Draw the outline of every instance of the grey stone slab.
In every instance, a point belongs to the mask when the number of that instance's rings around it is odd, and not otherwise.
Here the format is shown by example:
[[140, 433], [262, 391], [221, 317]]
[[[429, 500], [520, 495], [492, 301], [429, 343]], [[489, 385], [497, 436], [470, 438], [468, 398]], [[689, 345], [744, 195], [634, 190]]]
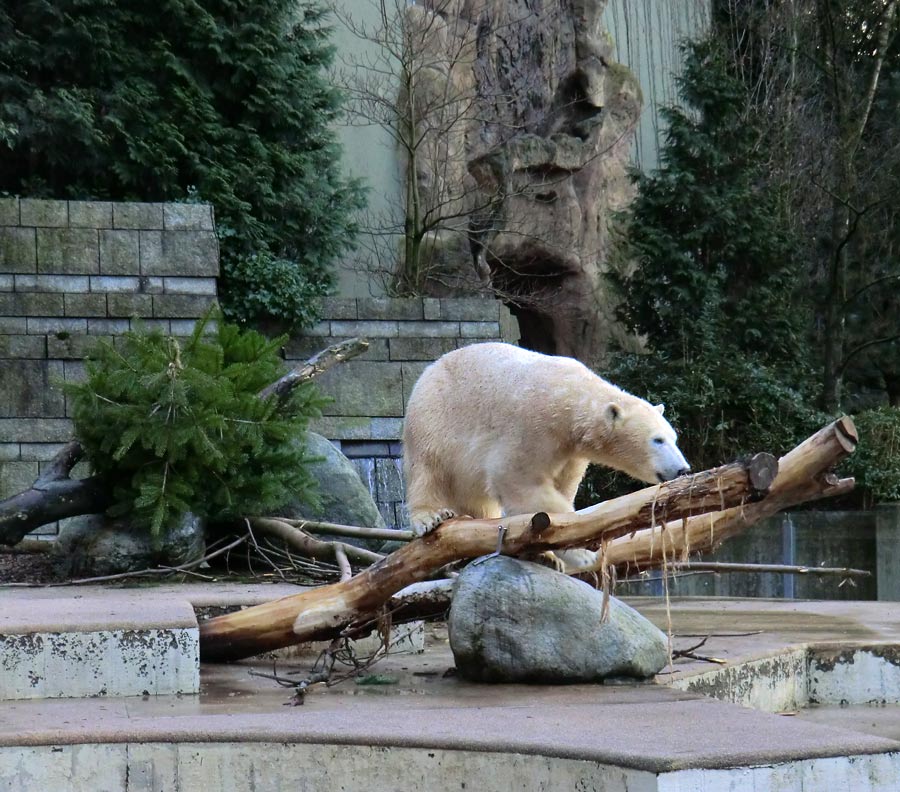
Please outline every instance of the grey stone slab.
[[19, 225], [19, 199], [15, 197], [0, 197], [0, 226], [14, 226]]
[[373, 320], [423, 320], [422, 300], [418, 298], [403, 299], [399, 298], [362, 298], [357, 300], [358, 314], [358, 319], [362, 321]]
[[42, 317], [42, 318], [27, 317], [27, 334], [82, 334], [87, 332], [87, 319]]
[[138, 275], [140, 271], [140, 231], [134, 230], [102, 229], [100, 233], [100, 272], [105, 275]]
[[130, 202], [131, 203], [113, 203], [113, 226], [118, 229], [163, 229], [163, 204]]
[[141, 275], [139, 279], [139, 292], [146, 294], [161, 294], [165, 292], [164, 281], [166, 280], [162, 277]]
[[50, 418], [0, 418], [0, 442], [68, 442], [72, 437], [72, 422], [66, 419]]
[[112, 341], [112, 336], [107, 337], [94, 335], [74, 334], [60, 338], [52, 335], [47, 337], [48, 355], [51, 359], [68, 360], [73, 359], [77, 360], [82, 359], [88, 355], [101, 339]]
[[152, 317], [154, 296], [148, 295], [121, 292], [107, 294], [108, 316], [125, 318], [138, 317]]
[[492, 298], [441, 298], [441, 318], [445, 320], [466, 321], [477, 321], [494, 322], [498, 321], [498, 316], [501, 303]]
[[69, 227], [81, 227], [107, 229], [112, 227], [113, 215], [111, 202], [91, 201], [68, 201]]
[[142, 234], [141, 261], [141, 273], [148, 275], [190, 276], [192, 277], [217, 276], [219, 272], [219, 259], [218, 240], [212, 231], [163, 231], [159, 251], [149, 248], [145, 256], [144, 239]]
[[68, 317], [106, 317], [107, 309], [106, 294], [65, 294], [65, 315]]
[[90, 274], [99, 272], [99, 232], [94, 229], [79, 229], [37, 228], [37, 243], [38, 272], [58, 274]]
[[0, 274], [0, 292], [9, 291], [13, 291], [14, 289], [15, 276], [11, 274]]
[[0, 314], [0, 334], [23, 334], [27, 333], [27, 320], [23, 317], [5, 317]]
[[460, 335], [460, 326], [458, 322], [442, 321], [412, 321], [398, 323], [398, 335], [401, 337], [425, 337], [429, 338], [442, 337], [455, 338]]
[[499, 322], [467, 322], [460, 322], [460, 335], [462, 338], [485, 339], [495, 339], [499, 340], [501, 336], [501, 330]]
[[92, 318], [88, 320], [88, 335], [92, 336], [103, 335], [121, 335], [131, 329], [130, 318], [116, 319], [100, 318], [94, 319]]
[[153, 295], [153, 315], [157, 318], [172, 318], [176, 319], [187, 318], [197, 318], [202, 316], [215, 304], [216, 300], [215, 296], [176, 294]]
[[140, 230], [139, 235], [140, 269], [142, 274], [153, 275], [164, 274], [165, 267], [163, 262], [162, 231], [150, 230]]
[[195, 204], [172, 203], [163, 205], [163, 211], [164, 229], [169, 230], [205, 230], [210, 231], [214, 230], [212, 207], [208, 204]]
[[216, 278], [167, 277], [162, 279], [163, 291], [168, 294], [202, 295], [215, 297], [217, 294]]
[[335, 400], [323, 408], [323, 414], [327, 415], [383, 417], [398, 417], [403, 415], [402, 385], [398, 366], [391, 363], [352, 360], [327, 372], [316, 380], [323, 394], [331, 397]]
[[17, 443], [0, 443], [0, 462], [8, 462], [20, 460], [21, 448], [21, 444]]
[[310, 423], [310, 428], [317, 433], [334, 440], [357, 440], [380, 439], [396, 441], [402, 436], [402, 419], [398, 418], [383, 417], [371, 418], [363, 416], [323, 416]]
[[37, 271], [36, 232], [34, 228], [0, 227], [0, 269], [5, 273], [33, 273]]
[[0, 498], [4, 498], [30, 488], [39, 473], [38, 463], [34, 461], [25, 461], [20, 459], [16, 461], [6, 461], [0, 462]]
[[[64, 380], [67, 382], [84, 382], [87, 376], [86, 368], [84, 362], [80, 360], [66, 360], [64, 363]], [[68, 398], [67, 401], [67, 416], [69, 413], [68, 406]]]
[[169, 321], [163, 319], [168, 326], [168, 331], [171, 335], [179, 337], [186, 337], [192, 335], [196, 327], [197, 321], [186, 319], [174, 319]]
[[358, 318], [357, 305], [357, 300], [352, 298], [344, 298], [328, 297], [323, 300], [323, 308], [322, 312], [323, 318], [330, 320], [354, 320]]
[[42, 275], [15, 275], [15, 291], [20, 292], [32, 291], [39, 292], [88, 293], [90, 282], [89, 276], [83, 275]]
[[500, 312], [501, 337], [504, 342], [515, 344], [521, 339], [521, 333], [518, 320], [510, 311], [506, 306], [502, 306]]
[[413, 388], [422, 373], [429, 364], [424, 362], [405, 362], [401, 364], [403, 391], [403, 395], [404, 411], [406, 407]]
[[[49, 360], [28, 360], [0, 359], [0, 414], [6, 418], [57, 417], [64, 417], [64, 399], [59, 383], [55, 380], [57, 369]], [[59, 379], [62, 379], [62, 369], [58, 368]]]
[[62, 443], [20, 443], [20, 453], [23, 460], [33, 461], [39, 463], [39, 470], [43, 472], [44, 466], [40, 464], [50, 462], [66, 445]]
[[423, 298], [423, 318], [426, 320], [441, 320], [441, 301], [436, 298]]
[[46, 340], [45, 336], [27, 335], [0, 335], [0, 358], [42, 359], [47, 357]]
[[139, 291], [141, 283], [141, 279], [136, 276], [104, 276], [92, 276], [90, 279], [90, 290], [93, 292], [99, 292], [132, 294]]
[[449, 338], [431, 338], [412, 337], [390, 339], [390, 359], [394, 361], [433, 361], [456, 348], [456, 340]]
[[6, 292], [0, 294], [0, 314], [7, 316], [54, 316], [63, 314], [63, 295], [46, 293], [18, 293]]
[[[130, 324], [131, 329], [135, 331], [158, 331], [168, 335], [171, 331], [171, 323], [169, 320], [140, 318], [141, 319], [132, 320]], [[182, 333], [178, 333], [175, 335], [182, 335]]]
[[22, 198], [20, 202], [20, 224], [24, 226], [47, 227], [65, 228], [68, 224], [68, 205], [67, 201], [35, 199], [28, 199]]
[[332, 321], [330, 326], [332, 335], [340, 337], [388, 338], [398, 336], [398, 322], [394, 321]]

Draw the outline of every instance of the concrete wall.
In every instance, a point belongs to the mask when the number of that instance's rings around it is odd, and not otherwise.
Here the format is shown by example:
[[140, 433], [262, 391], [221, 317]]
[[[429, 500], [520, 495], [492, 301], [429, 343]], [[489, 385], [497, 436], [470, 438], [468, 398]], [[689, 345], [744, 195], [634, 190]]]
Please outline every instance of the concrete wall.
[[134, 317], [140, 317], [144, 325], [182, 336], [191, 333], [195, 319], [203, 314], [215, 299], [219, 259], [211, 206], [196, 204], [158, 204], [54, 201], [0, 198], [0, 497], [20, 490], [32, 483], [42, 465], [71, 437], [71, 421], [60, 383], [82, 377], [84, 352], [100, 338], [111, 338], [132, 327]]
[[[211, 208], [206, 205], [45, 201], [0, 198], [0, 498], [28, 488], [45, 465], [73, 435], [69, 410], [60, 384], [83, 376], [83, 355], [99, 338], [113, 338], [132, 327], [136, 316], [146, 326], [185, 336], [215, 299], [219, 258]], [[323, 321], [285, 345], [287, 363], [301, 362], [335, 341], [357, 336], [370, 339], [368, 353], [334, 369], [318, 381], [323, 391], [334, 399], [312, 428], [336, 443], [353, 462], [391, 526], [404, 523], [399, 439], [407, 400], [414, 383], [425, 366], [445, 352], [477, 341], [518, 339], [518, 326], [507, 309], [495, 300], [342, 298], [326, 300]], [[40, 532], [53, 535], [57, 527], [47, 525]]]
[[[881, 595], [883, 588], [893, 586], [899, 590], [896, 578], [900, 570], [884, 568], [881, 559], [888, 549], [881, 537], [876, 538], [876, 514], [868, 511], [851, 512], [803, 511], [779, 514], [724, 542], [716, 552], [704, 556], [703, 560], [715, 561], [857, 568], [871, 571], [873, 576], [842, 583], [842, 577], [764, 573], [694, 574], [670, 580], [669, 593], [673, 596], [718, 596], [853, 600], [891, 599]], [[622, 587], [622, 594], [658, 594], [662, 592], [662, 582], [657, 575], [652, 579]], [[894, 538], [900, 537], [900, 528], [896, 528]]]
[[494, 299], [374, 298], [326, 300], [324, 320], [286, 345], [288, 363], [302, 361], [334, 342], [356, 336], [366, 337], [371, 345], [365, 354], [331, 370], [317, 381], [322, 391], [334, 399], [311, 428], [334, 442], [353, 463], [372, 493], [388, 525], [400, 526], [408, 523], [402, 508], [403, 499], [400, 442], [403, 418], [411, 389], [425, 367], [439, 356], [461, 346], [490, 340], [518, 341], [518, 325], [506, 307]]

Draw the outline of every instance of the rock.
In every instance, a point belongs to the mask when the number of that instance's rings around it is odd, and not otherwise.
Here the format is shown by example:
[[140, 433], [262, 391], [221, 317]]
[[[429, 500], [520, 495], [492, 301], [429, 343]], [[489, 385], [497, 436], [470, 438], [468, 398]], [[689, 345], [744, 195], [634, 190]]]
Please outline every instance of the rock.
[[[316, 509], [301, 501], [292, 502], [274, 511], [273, 514], [299, 519], [303, 518], [316, 521], [375, 528], [385, 528], [385, 523], [369, 490], [363, 482], [350, 461], [327, 438], [312, 432], [307, 432], [308, 455], [321, 459], [310, 466], [310, 472], [318, 484], [320, 507]], [[377, 551], [383, 540], [368, 541], [341, 537], [333, 537], [316, 534], [320, 538], [328, 540], [334, 538], [347, 543]]]
[[151, 568], [161, 565], [174, 566], [189, 563], [202, 557], [205, 552], [204, 522], [189, 513], [179, 524], [161, 536], [157, 542], [153, 541], [148, 531], [138, 529], [127, 519], [111, 519], [103, 515], [89, 515], [72, 518], [64, 522], [60, 534], [53, 547], [53, 557], [60, 572], [69, 577], [90, 577]]
[[626, 207], [634, 191], [626, 173], [633, 130], [641, 113], [642, 95], [635, 75], [613, 59], [613, 46], [602, 22], [605, 0], [547, 0], [539, 13], [523, 14], [519, 0], [458, 0], [441, 4], [413, 4], [405, 10], [411, 31], [425, 31], [412, 44], [423, 64], [416, 85], [418, 105], [426, 109], [421, 124], [435, 130], [435, 145], [425, 146], [417, 153], [415, 179], [425, 209], [448, 216], [427, 240], [432, 256], [425, 291], [432, 296], [511, 295], [525, 346], [545, 353], [571, 355], [591, 364], [603, 356], [611, 339], [625, 340], [614, 318], [613, 300], [604, 278], [612, 243], [609, 225], [614, 213]]
[[649, 677], [659, 672], [668, 661], [666, 634], [630, 607], [612, 596], [608, 622], [600, 623], [603, 595], [586, 584], [537, 564], [502, 556], [467, 566], [456, 581], [448, 625], [451, 646], [459, 673], [471, 681], [558, 683], [596, 682], [611, 676]]

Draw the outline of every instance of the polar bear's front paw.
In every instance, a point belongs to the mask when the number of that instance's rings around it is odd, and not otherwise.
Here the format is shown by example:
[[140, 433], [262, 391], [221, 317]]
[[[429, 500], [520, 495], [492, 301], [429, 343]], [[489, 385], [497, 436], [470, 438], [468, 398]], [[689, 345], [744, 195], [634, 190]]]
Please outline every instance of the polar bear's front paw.
[[453, 510], [445, 508], [434, 512], [419, 513], [412, 519], [411, 526], [412, 533], [417, 536], [422, 536], [434, 530], [443, 522], [457, 516]]
[[557, 555], [551, 551], [546, 551], [536, 555], [533, 560], [537, 563], [550, 568], [560, 573], [565, 574], [566, 570], [565, 562]]

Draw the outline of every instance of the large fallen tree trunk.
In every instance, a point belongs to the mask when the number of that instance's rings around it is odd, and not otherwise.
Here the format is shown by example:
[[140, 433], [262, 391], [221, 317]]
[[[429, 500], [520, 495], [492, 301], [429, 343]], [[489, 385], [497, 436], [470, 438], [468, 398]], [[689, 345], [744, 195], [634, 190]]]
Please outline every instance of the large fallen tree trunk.
[[856, 428], [851, 418], [844, 416], [821, 430], [780, 458], [777, 476], [765, 499], [738, 507], [648, 528], [628, 537], [616, 539], [607, 547], [606, 562], [615, 566], [619, 577], [684, 558], [689, 554], [710, 551], [726, 539], [739, 533], [751, 525], [782, 510], [811, 500], [842, 495], [853, 489], [853, 478], [839, 479], [831, 472], [834, 466], [854, 451], [858, 443]]
[[[83, 479], [70, 478], [72, 469], [85, 455], [80, 443], [73, 441], [65, 446], [30, 488], [0, 502], [0, 545], [15, 545], [27, 534], [44, 525], [64, 518], [104, 512], [110, 504], [111, 493], [103, 480], [96, 476]], [[319, 375], [336, 365], [360, 354], [368, 349], [368, 340], [355, 338], [329, 346], [258, 393], [261, 399], [274, 396], [281, 401], [294, 387]]]
[[512, 556], [574, 546], [595, 546], [650, 525], [751, 502], [764, 497], [777, 472], [777, 464], [770, 454], [757, 454], [754, 458], [664, 483], [573, 513], [549, 515], [543, 513], [492, 520], [455, 519], [443, 524], [430, 534], [403, 547], [351, 579], [210, 620], [201, 625], [201, 658], [208, 661], [234, 660], [304, 641], [333, 637], [357, 621], [367, 620], [395, 593], [453, 561], [485, 555], [496, 549], [500, 527], [504, 528], [502, 551]]

